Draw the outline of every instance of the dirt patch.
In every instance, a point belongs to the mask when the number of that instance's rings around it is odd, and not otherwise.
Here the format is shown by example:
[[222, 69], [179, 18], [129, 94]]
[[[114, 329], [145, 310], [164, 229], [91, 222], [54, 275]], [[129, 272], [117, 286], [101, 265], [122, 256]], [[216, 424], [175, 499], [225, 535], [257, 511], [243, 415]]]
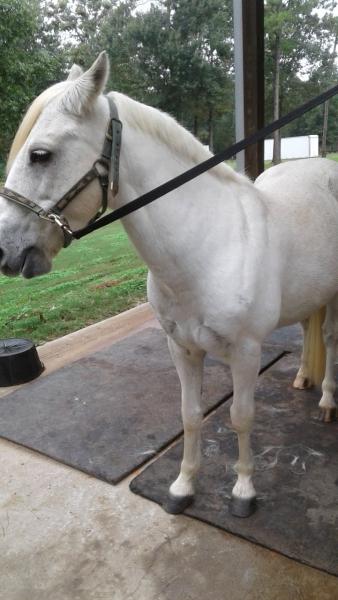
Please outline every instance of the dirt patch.
[[92, 286], [91, 285], [92, 289], [102, 289], [112, 287], [119, 285], [122, 281], [121, 279], [119, 280], [114, 280], [106, 281], [96, 285]]

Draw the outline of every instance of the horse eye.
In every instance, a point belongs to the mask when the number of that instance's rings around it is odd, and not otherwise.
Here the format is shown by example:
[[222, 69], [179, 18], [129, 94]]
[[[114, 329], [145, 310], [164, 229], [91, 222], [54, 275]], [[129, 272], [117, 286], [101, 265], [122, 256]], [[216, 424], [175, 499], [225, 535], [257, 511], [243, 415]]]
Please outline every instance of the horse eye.
[[51, 156], [51, 152], [50, 152], [46, 150], [33, 150], [30, 155], [30, 160], [32, 163], [36, 163], [36, 162], [40, 163], [44, 163], [48, 162]]

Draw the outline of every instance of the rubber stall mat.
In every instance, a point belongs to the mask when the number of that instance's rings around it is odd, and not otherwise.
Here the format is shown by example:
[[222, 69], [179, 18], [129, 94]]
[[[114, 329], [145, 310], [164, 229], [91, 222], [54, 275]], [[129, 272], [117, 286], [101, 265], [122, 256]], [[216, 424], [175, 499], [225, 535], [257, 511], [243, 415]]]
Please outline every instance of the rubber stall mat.
[[[254, 480], [258, 495], [257, 510], [251, 517], [244, 519], [233, 517], [229, 511], [229, 502], [236, 477], [233, 467], [237, 458], [237, 438], [231, 429], [229, 414], [229, 403], [223, 404], [205, 421], [203, 428], [203, 458], [201, 471], [198, 479], [195, 501], [184, 513], [188, 515], [276, 551], [301, 562], [338, 576], [338, 422], [324, 423], [318, 419], [319, 390], [295, 391], [291, 386], [299, 363], [292, 353], [280, 360], [259, 378], [256, 396], [256, 418], [252, 439], [256, 468]], [[132, 491], [161, 504], [165, 502], [170, 484], [177, 477], [183, 449], [181, 441], [171, 448], [133, 480], [131, 484]]]
[[[182, 432], [179, 380], [168, 351], [166, 337], [161, 330], [151, 328], [140, 332], [27, 385], [0, 400], [0, 436], [46, 455], [111, 483], [116, 483], [145, 462]], [[229, 369], [217, 361], [206, 359], [203, 401], [204, 413], [232, 394], [232, 384]], [[279, 356], [282, 350], [276, 346], [266, 346], [263, 355], [263, 366], [268, 364]]]

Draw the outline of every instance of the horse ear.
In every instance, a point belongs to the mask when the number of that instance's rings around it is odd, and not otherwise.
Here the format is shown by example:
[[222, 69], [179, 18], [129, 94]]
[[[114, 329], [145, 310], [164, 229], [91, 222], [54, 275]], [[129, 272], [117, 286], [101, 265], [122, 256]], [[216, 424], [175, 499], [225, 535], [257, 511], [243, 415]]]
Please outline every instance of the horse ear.
[[67, 80], [68, 81], [72, 81], [80, 77], [83, 73], [83, 69], [78, 65], [74, 63], [71, 68], [68, 75]]
[[102, 52], [90, 68], [74, 81], [74, 82], [66, 91], [62, 100], [63, 106], [69, 111], [79, 115], [89, 111], [92, 107], [95, 100], [103, 91], [109, 75], [109, 64], [106, 52]]

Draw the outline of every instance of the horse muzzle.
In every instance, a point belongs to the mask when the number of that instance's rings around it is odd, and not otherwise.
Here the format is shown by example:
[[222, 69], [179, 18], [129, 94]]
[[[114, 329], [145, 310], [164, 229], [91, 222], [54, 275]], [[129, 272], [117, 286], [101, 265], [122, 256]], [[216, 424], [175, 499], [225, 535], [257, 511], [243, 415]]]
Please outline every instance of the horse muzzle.
[[49, 272], [51, 268], [51, 261], [42, 250], [35, 246], [31, 246], [23, 250], [22, 252], [15, 255], [13, 253], [7, 252], [0, 248], [0, 269], [3, 274], [7, 276], [16, 276], [21, 274], [25, 278], [30, 278], [45, 274]]

